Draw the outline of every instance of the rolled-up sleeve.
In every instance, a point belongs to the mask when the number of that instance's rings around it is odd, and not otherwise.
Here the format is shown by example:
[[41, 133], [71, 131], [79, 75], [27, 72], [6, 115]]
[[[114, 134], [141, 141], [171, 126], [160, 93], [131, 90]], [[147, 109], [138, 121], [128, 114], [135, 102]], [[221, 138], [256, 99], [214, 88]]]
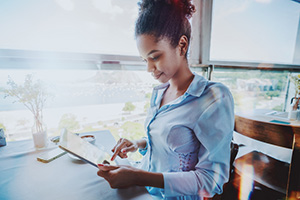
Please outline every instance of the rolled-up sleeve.
[[201, 144], [198, 153], [198, 161], [194, 170], [183, 172], [167, 172], [163, 173], [164, 181], [164, 191], [166, 197], [187, 195], [212, 196], [217, 193], [222, 193], [222, 185], [227, 182], [229, 177], [230, 159], [230, 143], [231, 143], [234, 125], [234, 109], [233, 100], [230, 92], [223, 91], [219, 98], [213, 101], [203, 112], [200, 116], [194, 128], [194, 132]]
[[142, 138], [146, 140], [146, 144], [145, 148], [141, 149], [138, 149], [139, 153], [143, 155], [143, 156], [147, 153], [148, 147], [148, 138], [146, 137], [144, 137]]

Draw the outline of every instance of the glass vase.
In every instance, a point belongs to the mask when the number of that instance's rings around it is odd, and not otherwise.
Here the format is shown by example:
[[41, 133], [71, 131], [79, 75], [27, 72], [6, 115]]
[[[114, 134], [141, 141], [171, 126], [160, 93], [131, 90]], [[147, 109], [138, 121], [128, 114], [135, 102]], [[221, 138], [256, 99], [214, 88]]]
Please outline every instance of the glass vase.
[[47, 135], [47, 129], [45, 125], [42, 121], [38, 120], [34, 120], [34, 125], [32, 127], [32, 132], [34, 147], [37, 149], [41, 149], [46, 148], [48, 144]]

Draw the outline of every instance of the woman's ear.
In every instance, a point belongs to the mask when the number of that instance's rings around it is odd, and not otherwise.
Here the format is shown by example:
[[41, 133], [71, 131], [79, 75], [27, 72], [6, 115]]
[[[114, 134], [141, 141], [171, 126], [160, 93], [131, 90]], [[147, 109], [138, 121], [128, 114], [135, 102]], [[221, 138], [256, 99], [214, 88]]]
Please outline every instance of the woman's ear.
[[187, 52], [188, 48], [188, 42], [189, 42], [187, 37], [184, 35], [182, 35], [179, 40], [178, 45], [178, 46], [180, 49], [180, 54], [181, 56], [185, 56]]

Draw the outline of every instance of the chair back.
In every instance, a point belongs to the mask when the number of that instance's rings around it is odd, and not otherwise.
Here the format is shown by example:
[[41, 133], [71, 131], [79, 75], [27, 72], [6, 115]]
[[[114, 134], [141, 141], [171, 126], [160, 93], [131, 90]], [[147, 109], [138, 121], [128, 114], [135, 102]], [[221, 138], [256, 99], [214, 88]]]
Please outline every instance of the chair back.
[[[300, 124], [292, 122], [283, 123], [285, 122], [283, 121], [272, 120], [272, 118], [266, 115], [260, 115], [255, 118], [251, 115], [247, 116], [235, 114], [235, 131], [243, 135], [259, 141], [271, 144], [278, 146], [287, 148], [292, 149], [292, 159], [290, 164], [286, 171], [281, 170], [276, 176], [283, 174], [285, 175], [285, 181], [286, 190], [282, 191], [286, 193], [286, 199], [291, 199], [296, 196], [300, 196], [300, 175], [299, 171], [300, 165]], [[269, 162], [262, 163], [258, 165], [262, 170], [272, 163], [265, 159], [261, 159], [263, 153], [255, 151], [251, 158], [250, 156], [246, 159], [253, 159], [254, 154], [260, 158], [261, 162], [267, 161]], [[282, 166], [284, 166], [278, 162], [275, 164]], [[264, 172], [263, 175], [266, 176], [267, 172]]]
[[238, 115], [235, 115], [235, 131], [243, 135], [251, 138], [257, 140], [282, 147], [289, 148], [291, 149], [293, 145], [293, 136], [296, 132], [300, 133], [300, 127], [294, 127], [290, 125], [286, 124], [283, 124], [267, 122], [253, 119]]

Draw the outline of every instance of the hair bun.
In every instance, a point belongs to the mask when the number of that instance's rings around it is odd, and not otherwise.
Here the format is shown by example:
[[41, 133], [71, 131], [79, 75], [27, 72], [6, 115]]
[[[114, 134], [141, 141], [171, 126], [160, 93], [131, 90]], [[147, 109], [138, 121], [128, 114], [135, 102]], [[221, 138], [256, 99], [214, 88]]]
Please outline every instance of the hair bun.
[[192, 3], [191, 0], [142, 0], [138, 3], [140, 7], [140, 12], [143, 12], [147, 10], [151, 10], [164, 5], [174, 6], [175, 9], [179, 9], [182, 14], [187, 18], [190, 19], [195, 11], [196, 11], [195, 7]]
[[184, 15], [189, 19], [192, 17], [193, 13], [195, 13], [196, 10], [194, 5], [192, 4], [191, 0], [173, 0], [174, 2], [179, 3], [179, 4]]

